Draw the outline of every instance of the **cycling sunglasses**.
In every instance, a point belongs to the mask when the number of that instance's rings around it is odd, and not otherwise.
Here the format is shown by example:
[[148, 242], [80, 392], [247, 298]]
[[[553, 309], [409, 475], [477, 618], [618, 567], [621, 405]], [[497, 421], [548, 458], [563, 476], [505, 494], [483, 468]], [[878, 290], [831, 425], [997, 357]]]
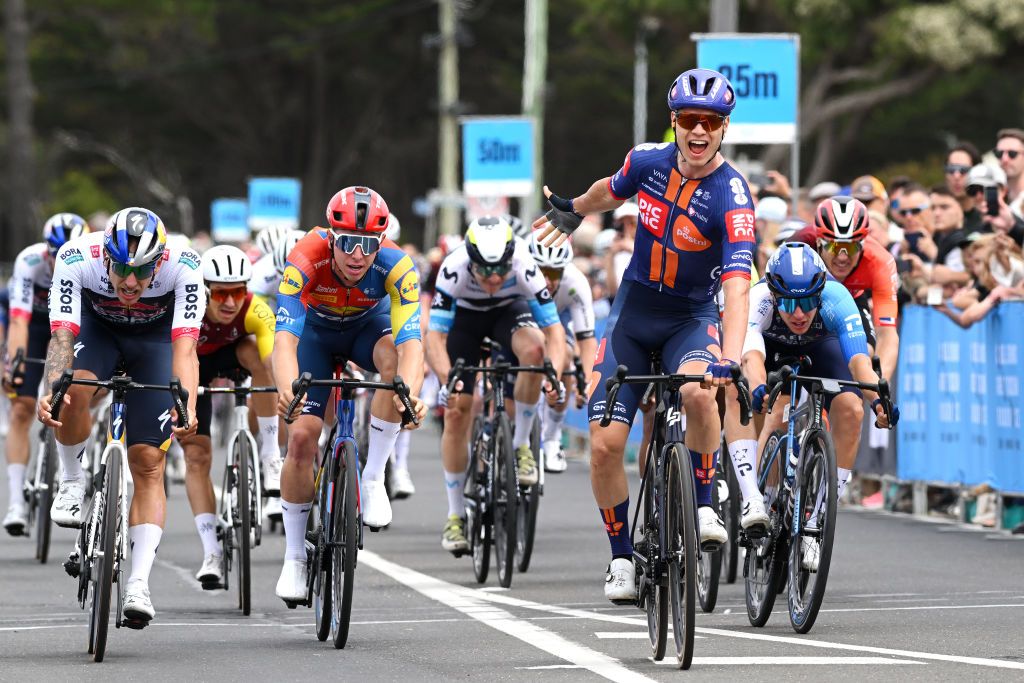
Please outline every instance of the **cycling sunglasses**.
[[912, 215], [916, 216], [931, 207], [927, 204], [922, 204], [921, 206], [904, 209], [899, 209], [895, 212], [905, 217]]
[[151, 278], [154, 274], [157, 264], [156, 260], [147, 264], [136, 266], [125, 264], [110, 260], [110, 268], [113, 273], [121, 278], [127, 278], [134, 274], [139, 281]]
[[845, 251], [850, 258], [855, 257], [863, 248], [863, 244], [857, 241], [835, 240], [831, 241], [827, 240], [819, 240], [819, 247], [823, 249], [831, 255], [836, 256], [841, 252]]
[[711, 132], [716, 131], [722, 127], [725, 117], [710, 113], [689, 113], [676, 111], [675, 116], [676, 124], [686, 130], [692, 130], [700, 123], [705, 130]]
[[511, 269], [511, 263], [492, 265], [488, 265], [486, 266], [474, 263], [472, 266], [473, 271], [482, 277], [489, 277], [493, 275], [498, 275], [505, 276]]
[[798, 308], [807, 314], [820, 306], [820, 296], [805, 296], [807, 297], [789, 298], [780, 297], [776, 298], [778, 309], [788, 314], [794, 313]]
[[368, 235], [335, 234], [335, 247], [347, 254], [353, 254], [357, 246], [360, 247], [364, 255], [371, 255], [375, 253], [379, 250], [381, 243], [381, 237], [378, 236]]
[[244, 285], [238, 287], [226, 288], [219, 288], [215, 290], [211, 289], [209, 293], [209, 298], [214, 302], [223, 303], [229, 299], [235, 300], [244, 299], [247, 294], [247, 287]]
[[971, 167], [969, 165], [955, 164], [947, 164], [945, 167], [945, 173], [951, 175], [967, 175], [969, 172]]
[[995, 149], [993, 152], [996, 157], [1001, 159], [1004, 155], [1011, 159], [1016, 159], [1021, 152], [1017, 150]]

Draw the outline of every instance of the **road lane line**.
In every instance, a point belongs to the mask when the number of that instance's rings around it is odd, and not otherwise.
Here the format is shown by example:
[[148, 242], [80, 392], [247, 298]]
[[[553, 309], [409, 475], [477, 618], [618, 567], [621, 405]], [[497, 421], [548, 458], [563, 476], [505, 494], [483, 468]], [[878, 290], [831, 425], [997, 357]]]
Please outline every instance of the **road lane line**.
[[[598, 631], [593, 634], [599, 639], [641, 639], [645, 640], [649, 638], [649, 633], [645, 631]], [[707, 638], [704, 636], [695, 636], [696, 639], [702, 639]], [[670, 637], [673, 634], [670, 628], [667, 633]]]
[[170, 570], [179, 576], [185, 584], [202, 594], [208, 595], [219, 591], [208, 591], [202, 588], [202, 585], [196, 580], [194, 575], [187, 569], [169, 561], [156, 557], [155, 563]]
[[[950, 610], [963, 609], [1017, 608], [1024, 608], [1024, 603], [1011, 603], [1009, 604], [987, 604], [965, 605], [924, 605], [918, 606], [884, 607], [842, 608], [822, 609], [818, 611], [821, 613], [866, 612], [881, 611], [885, 612], [894, 611]], [[776, 613], [785, 614], [789, 613], [784, 610]]]
[[[725, 656], [721, 657], [693, 657], [693, 665], [725, 666], [742, 665], [783, 665], [787, 666], [800, 665], [923, 665], [923, 662], [903, 659], [893, 659], [881, 657], [837, 657], [793, 656], [756, 656], [746, 657], [742, 656], [732, 657]], [[665, 659], [654, 663], [676, 666], [675, 660]]]
[[610, 680], [628, 682], [653, 680], [622, 665], [619, 661], [605, 654], [570, 641], [557, 634], [517, 617], [482, 600], [483, 596], [498, 597], [455, 585], [391, 562], [370, 551], [362, 551], [360, 560], [368, 566], [432, 599], [478, 620], [484, 624], [546, 652], [557, 658], [582, 667]]

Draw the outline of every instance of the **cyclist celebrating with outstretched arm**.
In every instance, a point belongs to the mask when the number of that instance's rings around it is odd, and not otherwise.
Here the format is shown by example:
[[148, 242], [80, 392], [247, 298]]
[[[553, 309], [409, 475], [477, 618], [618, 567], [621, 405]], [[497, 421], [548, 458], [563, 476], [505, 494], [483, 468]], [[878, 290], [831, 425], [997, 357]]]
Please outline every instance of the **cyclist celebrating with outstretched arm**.
[[[94, 233], [64, 245], [58, 253], [49, 300], [50, 325], [53, 335], [49, 345], [45, 375], [48, 387], [68, 368], [74, 368], [76, 378], [105, 380], [112, 377], [120, 364], [135, 382], [168, 386], [171, 376], [177, 376], [188, 393], [188, 429], [179, 428], [169, 395], [147, 391], [134, 396], [127, 416], [126, 443], [134, 490], [128, 524], [131, 549], [131, 570], [126, 586], [123, 610], [126, 619], [147, 622], [156, 615], [150, 597], [149, 576], [162, 535], [166, 506], [163, 482], [165, 458], [172, 432], [180, 440], [196, 432], [195, 405], [198, 374], [196, 347], [205, 300], [199, 254], [183, 247], [168, 248], [165, 227], [158, 216], [145, 208], [130, 207], [111, 215], [104, 233]], [[56, 524], [66, 527], [82, 526], [85, 475], [80, 464], [91, 427], [90, 402], [94, 388], [73, 384], [65, 397], [59, 423], [52, 420], [49, 392], [39, 403], [37, 411], [41, 422], [54, 428], [63, 475], [50, 515]]]
[[[331, 356], [342, 356], [367, 371], [380, 372], [382, 382], [391, 382], [397, 373], [408, 381], [414, 409], [420, 419], [427, 409], [417, 397], [423, 379], [423, 353], [420, 328], [419, 276], [412, 261], [396, 244], [382, 238], [390, 220], [388, 206], [376, 191], [356, 185], [337, 192], [326, 207], [327, 229], [316, 228], [299, 241], [289, 255], [278, 292], [275, 342], [273, 354], [279, 413], [284, 419], [294, 397], [290, 386], [301, 372], [308, 372], [316, 379], [330, 379], [334, 368]], [[307, 588], [306, 524], [314, 493], [313, 464], [330, 390], [313, 386], [297, 409], [300, 414], [290, 428], [287, 454], [281, 476], [281, 498], [286, 539], [285, 560], [275, 593], [288, 602], [305, 600]], [[401, 428], [402, 403], [392, 392], [377, 390], [372, 400], [368, 452], [362, 475], [361, 507], [364, 524], [376, 529], [391, 523], [392, 513], [384, 482], [385, 468]]]
[[[603, 381], [622, 363], [634, 374], [648, 371], [651, 352], [661, 351], [665, 372], [705, 373], [707, 386], [686, 383], [681, 391], [688, 424], [685, 441], [694, 467], [701, 543], [709, 546], [727, 540], [725, 528], [711, 505], [711, 487], [717, 463], [721, 426], [714, 387], [728, 384], [742, 347], [747, 311], [755, 226], [750, 192], [744, 179], [719, 152], [735, 102], [735, 92], [724, 75], [708, 69], [692, 69], [681, 74], [671, 85], [667, 97], [675, 143], [641, 144], [629, 151], [619, 172], [595, 182], [585, 194], [568, 200], [545, 190], [553, 209], [533, 224], [546, 244], [557, 246], [579, 225], [585, 214], [612, 210], [636, 193], [640, 214], [633, 255], [620, 286], [597, 353], [589, 409], [593, 491], [607, 531], [613, 558], [606, 578], [605, 595], [615, 603], [635, 600], [636, 590], [628, 514], [629, 494], [623, 459], [627, 437], [641, 397], [642, 387], [624, 384], [613, 407], [611, 424], [605, 429], [597, 424], [604, 414], [606, 393]], [[721, 287], [726, 295], [720, 331], [718, 310], [714, 298]]]

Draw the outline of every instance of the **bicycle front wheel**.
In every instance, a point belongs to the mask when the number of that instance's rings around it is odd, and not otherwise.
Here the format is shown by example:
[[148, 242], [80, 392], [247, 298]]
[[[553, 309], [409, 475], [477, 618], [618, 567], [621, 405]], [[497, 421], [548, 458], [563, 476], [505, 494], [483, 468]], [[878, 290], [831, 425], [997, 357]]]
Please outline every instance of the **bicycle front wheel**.
[[95, 550], [100, 550], [103, 554], [92, 559], [92, 568], [95, 572], [95, 580], [91, 610], [92, 626], [91, 630], [93, 661], [102, 662], [104, 658], [108, 631], [117, 541], [118, 499], [121, 482], [121, 455], [115, 451], [108, 457], [102, 492], [96, 494], [102, 496], [102, 505], [100, 517], [97, 521], [97, 534]]
[[[728, 585], [736, 582], [740, 558], [739, 559], [740, 505], [741, 495], [734, 466], [729, 456], [727, 447], [722, 448], [723, 460], [719, 468], [721, 478], [718, 483], [719, 499], [719, 507], [729, 538], [721, 550], [723, 579]], [[726, 494], [723, 501], [722, 493]]]
[[51, 523], [50, 510], [52, 502], [54, 488], [57, 457], [53, 430], [47, 429], [44, 447], [40, 449], [41, 462], [38, 468], [38, 476], [34, 486], [35, 490], [35, 503], [36, 559], [45, 564], [48, 559], [51, 531]]
[[474, 422], [473, 439], [473, 450], [467, 476], [467, 484], [470, 494], [467, 504], [467, 517], [470, 543], [475, 577], [478, 583], [485, 583], [489, 572], [489, 568], [493, 507], [493, 494], [494, 488], [493, 475], [494, 469], [493, 462], [488, 462], [489, 454], [489, 445], [484, 436], [484, 430], [488, 428], [482, 416], [477, 416]]
[[329, 442], [321, 457], [321, 466], [317, 473], [318, 484], [314, 508], [311, 512], [310, 521], [312, 528], [306, 535], [315, 539], [315, 544], [310, 559], [309, 571], [316, 571], [313, 580], [313, 599], [317, 640], [324, 641], [330, 636], [333, 617], [333, 600], [337, 597], [333, 594], [332, 556], [328, 543], [332, 537], [334, 494], [338, 487], [339, 459], [334, 457], [334, 430], [332, 430]]
[[783, 488], [785, 452], [785, 438], [782, 432], [776, 431], [769, 438], [759, 461], [757, 477], [769, 516], [769, 532], [762, 538], [750, 540], [745, 559], [745, 599], [749, 621], [753, 626], [762, 627], [767, 623], [776, 599], [779, 582], [785, 580], [783, 568], [786, 539], [782, 529], [786, 503], [786, 495]]
[[252, 460], [251, 443], [240, 433], [234, 444], [234, 458], [237, 469], [237, 487], [234, 492], [237, 505], [237, 523], [235, 527], [235, 545], [239, 553], [237, 565], [237, 576], [239, 596], [239, 606], [244, 616], [249, 616], [251, 611], [251, 567], [250, 562], [252, 518], [252, 501], [250, 488], [254, 465]]
[[[520, 486], [520, 492], [519, 505], [517, 511], [516, 554], [518, 571], [524, 572], [528, 570], [532, 556], [541, 491], [541, 485], [540, 481], [532, 486]], [[530, 446], [536, 457], [538, 476], [543, 469], [543, 453], [540, 442], [540, 419], [535, 419], [531, 433]]]
[[[798, 464], [794, 485], [793, 526], [799, 526], [800, 534], [792, 537], [789, 558], [789, 586], [788, 597], [790, 621], [794, 630], [801, 634], [809, 632], [815, 621], [825, 594], [833, 544], [837, 512], [837, 467], [833, 443], [829, 432], [815, 429], [803, 439], [801, 459]], [[813, 561], [813, 555], [817, 555], [817, 567]]]
[[352, 443], [345, 440], [342, 444], [341, 462], [344, 462], [344, 468], [337, 476], [333, 499], [333, 523], [327, 538], [333, 538], [331, 563], [333, 582], [332, 591], [334, 598], [331, 631], [335, 649], [345, 648], [349, 631], [358, 547], [358, 539], [361, 523], [358, 506], [358, 489], [357, 462]]
[[497, 426], [494, 445], [494, 461], [495, 483], [494, 498], [495, 504], [493, 517], [495, 553], [499, 583], [504, 588], [510, 587], [514, 570], [518, 519], [518, 488], [516, 474], [516, 458], [512, 446], [512, 429], [507, 415], [503, 413], [498, 415]]
[[667, 484], [665, 494], [667, 517], [667, 538], [670, 545], [666, 552], [677, 664], [680, 669], [688, 669], [692, 663], [695, 626], [697, 567], [697, 548], [698, 540], [696, 526], [697, 512], [692, 467], [689, 453], [679, 444], [672, 444], [667, 447], [665, 468]]

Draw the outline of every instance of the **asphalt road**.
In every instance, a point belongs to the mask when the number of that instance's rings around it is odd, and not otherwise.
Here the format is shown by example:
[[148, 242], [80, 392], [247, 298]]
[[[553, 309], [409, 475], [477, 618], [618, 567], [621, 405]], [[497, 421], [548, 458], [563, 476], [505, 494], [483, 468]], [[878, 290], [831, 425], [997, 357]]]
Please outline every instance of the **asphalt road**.
[[651, 661], [644, 614], [634, 608], [610, 606], [601, 594], [608, 549], [583, 462], [572, 461], [567, 473], [548, 477], [532, 567], [516, 577], [510, 590], [499, 590], [494, 570], [485, 587], [475, 583], [470, 558], [455, 559], [440, 549], [439, 537], [446, 513], [435, 431], [415, 435], [411, 461], [417, 495], [394, 504], [395, 520], [388, 531], [365, 535], [348, 646], [340, 652], [314, 638], [312, 609], [289, 610], [273, 594], [283, 552], [283, 537], [267, 533], [253, 557], [253, 615], [244, 618], [235, 608], [235, 593], [204, 592], [193, 578], [202, 552], [182, 486], [172, 487], [168, 522], [150, 583], [157, 617], [144, 631], [111, 630], [105, 663], [95, 664], [86, 653], [87, 618], [74, 601], [74, 583], [58, 564], [72, 544], [72, 532], [56, 530], [51, 562], [43, 567], [33, 560], [33, 541], [0, 537], [0, 680], [88, 680], [117, 676], [162, 680], [292, 680], [327, 675], [332, 680], [432, 681], [462, 679], [541, 681], [612, 680], [668, 680], [690, 675], [712, 680], [785, 678], [795, 680], [1020, 680], [1024, 675], [1024, 546], [1019, 539], [847, 508], [842, 512], [826, 600], [812, 633], [800, 637], [791, 630], [781, 597], [767, 626], [758, 630], [747, 623], [741, 582], [722, 586], [716, 613], [698, 616], [696, 657], [689, 673]]

